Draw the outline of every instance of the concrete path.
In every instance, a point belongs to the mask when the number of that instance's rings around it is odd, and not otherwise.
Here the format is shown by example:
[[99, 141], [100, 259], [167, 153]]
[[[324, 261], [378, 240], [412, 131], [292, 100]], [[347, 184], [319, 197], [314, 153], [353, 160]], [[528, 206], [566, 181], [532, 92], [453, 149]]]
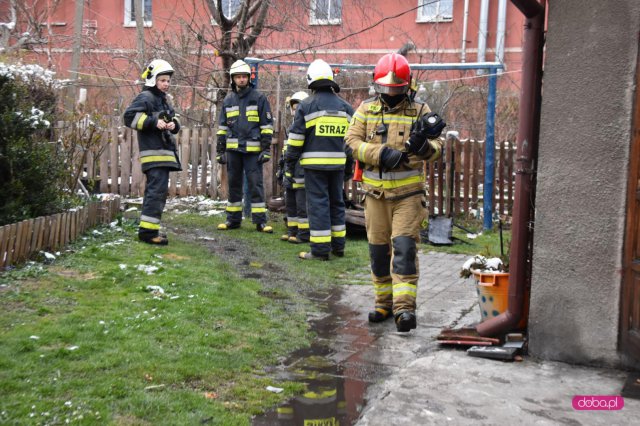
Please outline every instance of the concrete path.
[[[510, 424], [514, 423], [544, 425], [566, 424], [575, 425], [624, 425], [637, 424], [640, 417], [640, 400], [625, 399], [622, 411], [577, 411], [571, 406], [574, 395], [619, 395], [628, 373], [622, 371], [581, 367], [555, 362], [539, 361], [526, 356], [522, 362], [505, 362], [468, 356], [464, 349], [439, 346], [435, 338], [444, 327], [470, 326], [478, 322], [480, 317], [474, 280], [459, 278], [460, 267], [469, 256], [432, 253], [420, 253], [421, 280], [419, 285], [418, 310], [418, 328], [410, 333], [396, 333], [393, 321], [372, 325], [367, 322], [367, 312], [372, 306], [372, 288], [368, 286], [347, 286], [340, 303], [345, 307], [356, 312], [356, 320], [350, 326], [368, 330], [369, 344], [376, 348], [368, 353], [377, 358], [366, 361], [383, 366], [391, 374], [380, 382], [369, 386], [366, 395], [366, 405], [357, 424], [362, 426], [446, 424]], [[349, 350], [341, 350], [353, 343], [347, 336], [334, 344], [338, 347], [335, 358], [349, 357]], [[335, 359], [339, 362], [348, 363], [348, 359]]]

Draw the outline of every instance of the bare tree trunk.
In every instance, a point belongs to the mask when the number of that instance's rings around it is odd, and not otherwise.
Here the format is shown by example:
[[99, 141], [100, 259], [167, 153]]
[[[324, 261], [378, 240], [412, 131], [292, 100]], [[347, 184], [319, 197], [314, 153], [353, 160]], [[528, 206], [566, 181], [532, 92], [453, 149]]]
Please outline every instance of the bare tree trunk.
[[75, 0], [74, 36], [73, 49], [72, 55], [71, 72], [73, 75], [70, 77], [74, 80], [74, 84], [70, 88], [66, 103], [66, 109], [69, 111], [73, 110], [75, 102], [79, 77], [78, 71], [79, 73], [82, 43], [82, 33], [84, 10], [84, 0]]
[[135, 0], [135, 15], [137, 35], [137, 39], [138, 61], [141, 68], [145, 66], [145, 55], [144, 50], [145, 50], [144, 27], [144, 0]]

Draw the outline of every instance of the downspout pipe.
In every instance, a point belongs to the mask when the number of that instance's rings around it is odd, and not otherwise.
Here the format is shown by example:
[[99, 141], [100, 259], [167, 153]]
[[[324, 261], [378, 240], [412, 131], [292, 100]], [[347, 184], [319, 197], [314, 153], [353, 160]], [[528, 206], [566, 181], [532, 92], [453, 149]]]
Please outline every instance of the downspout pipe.
[[499, 336], [516, 328], [525, 313], [525, 297], [530, 284], [533, 238], [534, 206], [540, 118], [545, 10], [544, 3], [540, 3], [536, 0], [510, 0], [526, 16], [523, 49], [522, 87], [520, 96], [518, 137], [516, 144], [516, 171], [515, 194], [513, 209], [513, 224], [509, 263], [510, 269], [508, 299], [508, 306], [505, 312], [477, 325], [476, 330], [481, 336]]
[[[477, 62], [484, 62], [486, 57], [486, 52], [488, 29], [488, 20], [489, 4], [489, 0], [482, 0], [480, 7], [479, 25], [478, 34], [478, 41]], [[485, 73], [485, 70], [479, 70], [479, 73]]]

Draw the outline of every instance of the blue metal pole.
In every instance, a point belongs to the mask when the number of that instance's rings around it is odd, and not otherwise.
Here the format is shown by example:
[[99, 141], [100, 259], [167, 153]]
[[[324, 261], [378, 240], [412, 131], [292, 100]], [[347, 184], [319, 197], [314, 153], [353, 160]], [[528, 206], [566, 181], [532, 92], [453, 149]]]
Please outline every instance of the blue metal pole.
[[497, 77], [495, 68], [488, 77], [488, 98], [486, 118], [485, 164], [485, 173], [483, 191], [483, 212], [484, 216], [483, 225], [484, 230], [492, 230], [494, 195], [493, 191], [495, 174], [495, 123], [496, 95]]

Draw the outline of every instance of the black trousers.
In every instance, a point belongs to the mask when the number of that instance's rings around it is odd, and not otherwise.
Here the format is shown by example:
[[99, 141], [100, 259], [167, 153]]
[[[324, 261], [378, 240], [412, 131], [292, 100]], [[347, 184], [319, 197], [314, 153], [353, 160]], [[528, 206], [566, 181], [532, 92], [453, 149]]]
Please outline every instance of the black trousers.
[[138, 234], [145, 237], [153, 238], [159, 234], [161, 217], [165, 206], [168, 193], [168, 186], [170, 169], [162, 167], [150, 168], [145, 172], [146, 180], [142, 209]]
[[343, 194], [343, 186], [344, 170], [317, 170], [305, 168], [305, 186], [307, 198], [307, 210], [309, 217], [311, 251], [313, 255], [326, 256], [331, 250], [344, 252], [346, 231], [345, 218], [345, 206]]
[[257, 224], [266, 223], [266, 204], [264, 199], [263, 176], [263, 168], [262, 164], [258, 164], [258, 154], [251, 154], [234, 151], [227, 151], [227, 162], [228, 184], [229, 193], [226, 211], [227, 215], [227, 221], [233, 224], [239, 224], [242, 220], [243, 200], [243, 174], [245, 174], [249, 188], [251, 200], [251, 207], [252, 223]]

